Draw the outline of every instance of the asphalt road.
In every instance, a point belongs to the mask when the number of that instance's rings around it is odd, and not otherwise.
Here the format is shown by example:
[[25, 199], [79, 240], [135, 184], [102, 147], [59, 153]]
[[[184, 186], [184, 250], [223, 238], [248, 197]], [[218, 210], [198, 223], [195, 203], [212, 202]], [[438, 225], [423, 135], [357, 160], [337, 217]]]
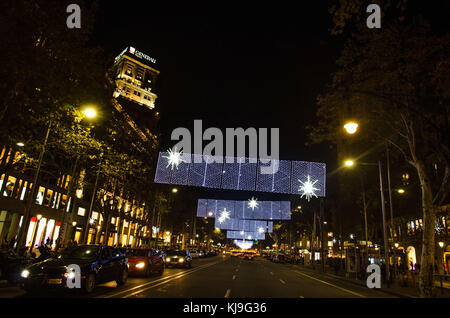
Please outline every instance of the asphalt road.
[[[115, 282], [99, 285], [89, 297], [112, 298], [259, 298], [354, 298], [379, 297], [392, 297], [391, 295], [378, 291], [330, 277], [324, 277], [321, 273], [303, 269], [301, 266], [286, 264], [277, 264], [261, 258], [257, 258], [253, 260], [244, 260], [236, 257], [224, 256], [218, 256], [210, 258], [193, 260], [193, 265], [191, 269], [177, 268], [167, 268], [162, 276], [156, 275], [148, 278], [142, 277], [130, 277], [124, 286], [117, 287]], [[69, 292], [57, 292], [57, 297], [86, 297], [70, 290]], [[23, 294], [18, 297], [54, 297], [55, 293], [39, 293], [38, 295]]]

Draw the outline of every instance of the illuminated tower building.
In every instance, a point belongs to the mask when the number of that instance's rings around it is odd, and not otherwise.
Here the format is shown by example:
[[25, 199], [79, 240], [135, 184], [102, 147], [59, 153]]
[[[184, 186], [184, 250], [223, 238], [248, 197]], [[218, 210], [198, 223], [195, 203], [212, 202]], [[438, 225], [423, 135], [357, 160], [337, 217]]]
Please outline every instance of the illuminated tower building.
[[155, 87], [157, 78], [160, 72], [156, 68], [156, 60], [148, 55], [140, 51], [133, 47], [129, 46], [122, 51], [115, 59], [113, 68], [116, 87], [114, 94], [115, 101], [114, 106], [125, 118], [128, 123], [141, 139], [143, 147], [148, 147], [148, 142], [152, 143], [152, 147], [157, 147], [157, 125], [159, 116], [159, 112], [155, 109], [155, 103], [157, 96], [155, 93]]
[[117, 98], [120, 96], [152, 109], [155, 107], [155, 102], [157, 95], [153, 92], [159, 71], [155, 69], [156, 65], [156, 60], [132, 47], [127, 47], [122, 53], [115, 58], [114, 66], [115, 72], [116, 89], [113, 96]]

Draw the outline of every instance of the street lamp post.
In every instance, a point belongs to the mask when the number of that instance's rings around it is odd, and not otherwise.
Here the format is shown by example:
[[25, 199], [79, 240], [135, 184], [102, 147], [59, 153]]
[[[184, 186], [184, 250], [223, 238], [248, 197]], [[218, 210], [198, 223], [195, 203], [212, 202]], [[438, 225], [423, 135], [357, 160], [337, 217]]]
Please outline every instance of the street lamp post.
[[363, 190], [362, 196], [363, 198], [363, 209], [364, 217], [365, 235], [365, 239], [366, 243], [365, 244], [366, 255], [365, 262], [368, 262], [369, 249], [368, 244], [368, 236], [367, 217], [367, 206], [365, 193], [365, 189], [363, 179], [363, 178], [361, 175], [361, 179]]
[[[388, 186], [389, 202], [390, 212], [391, 232], [391, 237], [393, 241], [394, 239], [394, 235], [395, 229], [394, 231], [393, 213], [393, 209], [392, 194], [390, 176], [390, 168], [389, 151], [389, 147], [386, 147], [387, 173]], [[394, 260], [394, 270], [393, 277], [395, 280], [397, 273], [397, 265], [396, 252], [395, 250], [393, 254]]]
[[378, 161], [379, 174], [380, 188], [381, 201], [383, 230], [384, 245], [385, 253], [386, 275], [388, 288], [389, 286], [390, 275], [389, 266], [389, 254], [387, 237], [385, 219], [385, 207], [384, 194], [383, 187], [382, 174], [382, 170], [381, 161]]
[[[387, 235], [386, 231], [385, 210], [385, 205], [383, 185], [382, 176], [382, 169], [381, 162], [379, 159], [378, 164], [380, 187], [381, 204], [383, 223], [383, 237], [385, 253], [386, 272], [387, 284], [389, 288], [390, 273], [389, 268], [389, 255]], [[359, 125], [355, 122], [351, 121], [344, 125], [344, 128], [348, 134], [352, 134], [356, 133]], [[344, 163], [348, 167], [353, 166], [354, 161], [348, 160]], [[391, 211], [391, 222], [392, 220], [392, 209]], [[376, 165], [374, 164], [366, 164], [369, 165]], [[390, 190], [390, 183], [389, 185], [389, 192]], [[392, 207], [392, 200], [391, 202], [391, 209]]]

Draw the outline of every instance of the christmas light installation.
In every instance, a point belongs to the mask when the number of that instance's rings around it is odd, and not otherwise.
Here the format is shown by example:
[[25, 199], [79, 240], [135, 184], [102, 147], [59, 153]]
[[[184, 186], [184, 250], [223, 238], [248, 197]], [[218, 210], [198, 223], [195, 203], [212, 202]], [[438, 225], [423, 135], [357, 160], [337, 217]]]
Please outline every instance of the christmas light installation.
[[238, 246], [240, 248], [244, 250], [249, 249], [253, 246], [253, 241], [234, 240], [234, 244]]
[[243, 235], [242, 233], [241, 235], [242, 231], [227, 231], [227, 233], [226, 235], [228, 239], [233, 239], [253, 240], [265, 240], [265, 233], [251, 232], [244, 231]]
[[198, 199], [197, 210], [197, 217], [205, 217], [212, 218], [220, 216], [220, 212], [225, 208], [230, 212], [230, 218], [261, 220], [287, 220], [291, 219], [291, 205], [290, 201], [257, 201], [258, 205], [253, 212], [249, 205], [249, 200], [225, 200], [203, 199]]
[[218, 220], [221, 224], [222, 223], [228, 219], [230, 218], [230, 212], [225, 209], [227, 208], [224, 208], [221, 212], [219, 217]]
[[259, 204], [255, 198], [253, 196], [252, 198], [248, 200], [248, 207], [254, 211], [254, 209], [258, 207], [259, 205]]
[[168, 152], [168, 156], [163, 156], [163, 158], [167, 158], [168, 163], [166, 167], [167, 169], [170, 165], [172, 171], [174, 167], [177, 169], [179, 164], [184, 161], [182, 158], [182, 151], [177, 151], [176, 147], [175, 146], [174, 150], [170, 149], [168, 149], [167, 154]]
[[310, 178], [309, 174], [307, 177], [307, 181], [303, 182], [300, 179], [298, 180], [301, 184], [298, 191], [301, 192], [302, 192], [301, 199], [304, 195], [306, 197], [309, 202], [311, 197], [312, 198], [313, 196], [317, 198], [317, 196], [315, 193], [315, 191], [320, 190], [320, 189], [314, 187], [314, 184], [319, 181], [317, 180], [316, 180], [313, 182], [311, 182]]
[[[210, 155], [182, 153], [174, 146], [170, 152], [159, 152], [154, 181], [159, 183], [231, 190], [267, 192], [274, 193], [285, 193], [299, 195], [300, 180], [306, 180], [308, 174], [312, 180], [318, 180], [314, 187], [319, 188], [313, 193], [318, 197], [325, 197], [326, 179], [326, 167], [325, 163], [302, 161], [276, 160], [279, 169], [271, 174], [261, 174], [261, 168], [267, 167], [267, 162], [260, 159], [256, 162], [251, 162], [249, 158], [226, 157], [232, 161], [224, 160], [220, 161], [212, 160]], [[262, 202], [258, 201], [259, 206], [253, 210], [257, 212], [263, 206]], [[253, 211], [247, 207], [247, 199], [244, 206], [251, 212]]]

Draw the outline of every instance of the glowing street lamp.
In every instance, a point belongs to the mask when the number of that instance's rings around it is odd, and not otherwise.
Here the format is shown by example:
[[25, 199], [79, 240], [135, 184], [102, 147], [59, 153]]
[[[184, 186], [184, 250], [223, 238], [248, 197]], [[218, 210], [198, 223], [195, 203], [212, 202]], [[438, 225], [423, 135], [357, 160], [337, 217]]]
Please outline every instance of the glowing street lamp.
[[177, 188], [173, 188], [172, 191], [172, 193], [177, 193], [178, 191], [178, 189]]
[[89, 107], [88, 107], [84, 109], [83, 112], [86, 117], [92, 119], [90, 118], [95, 118], [97, 116], [97, 112], [95, 108]]
[[348, 134], [352, 134], [356, 133], [357, 130], [359, 125], [355, 122], [349, 122], [344, 125], [344, 128]]
[[403, 189], [399, 189], [396, 191], [400, 194], [404, 194], [405, 192], [405, 190]]
[[352, 160], [346, 160], [344, 163], [346, 167], [352, 167], [354, 165], [354, 161]]
[[443, 248], [445, 244], [444, 242], [440, 242], [438, 243], [441, 248]]
[[25, 144], [22, 142], [17, 142], [16, 145], [20, 147], [24, 147]]

